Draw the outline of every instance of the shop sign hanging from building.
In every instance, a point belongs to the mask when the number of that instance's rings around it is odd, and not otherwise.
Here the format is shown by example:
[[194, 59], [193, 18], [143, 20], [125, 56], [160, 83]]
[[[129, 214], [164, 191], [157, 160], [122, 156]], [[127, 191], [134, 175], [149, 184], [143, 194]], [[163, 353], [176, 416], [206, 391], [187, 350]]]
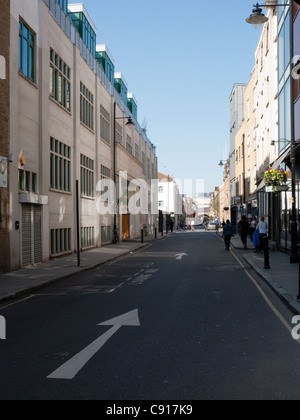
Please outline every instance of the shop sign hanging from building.
[[7, 188], [7, 158], [3, 157], [0, 156], [0, 188]]

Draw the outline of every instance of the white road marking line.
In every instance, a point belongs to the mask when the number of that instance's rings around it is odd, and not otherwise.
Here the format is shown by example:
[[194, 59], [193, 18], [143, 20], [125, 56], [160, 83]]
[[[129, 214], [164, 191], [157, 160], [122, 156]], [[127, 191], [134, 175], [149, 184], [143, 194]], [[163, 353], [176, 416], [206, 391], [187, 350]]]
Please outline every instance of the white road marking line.
[[112, 326], [112, 328], [102, 335], [96, 340], [70, 360], [64, 364], [58, 369], [47, 377], [47, 379], [67, 380], [71, 380], [75, 378], [75, 377], [91, 359], [105, 344], [122, 326], [141, 326], [138, 315], [138, 310], [135, 310], [123, 315], [102, 323], [98, 325], [103, 326]]

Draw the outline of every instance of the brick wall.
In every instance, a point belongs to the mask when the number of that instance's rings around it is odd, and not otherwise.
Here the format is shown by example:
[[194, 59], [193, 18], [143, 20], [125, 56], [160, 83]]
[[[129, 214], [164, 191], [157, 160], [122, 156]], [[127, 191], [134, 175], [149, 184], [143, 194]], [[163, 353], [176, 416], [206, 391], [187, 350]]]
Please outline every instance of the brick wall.
[[[0, 63], [2, 66], [5, 62], [6, 67], [4, 72], [3, 66], [0, 70], [0, 156], [9, 157], [9, 47], [10, 41], [9, 37], [10, 31], [10, 0], [0, 0], [0, 54], [1, 58]], [[0, 188], [0, 269], [0, 273], [2, 272], [9, 271], [10, 267], [9, 227], [9, 196], [7, 188]]]

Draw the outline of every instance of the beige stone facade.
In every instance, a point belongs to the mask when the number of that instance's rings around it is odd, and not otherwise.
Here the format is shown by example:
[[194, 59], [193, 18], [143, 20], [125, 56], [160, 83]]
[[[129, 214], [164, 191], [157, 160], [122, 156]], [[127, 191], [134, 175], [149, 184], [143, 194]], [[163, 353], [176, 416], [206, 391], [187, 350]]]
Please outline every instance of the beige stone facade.
[[[10, 228], [0, 230], [1, 243], [5, 243], [5, 264], [0, 260], [0, 271], [6, 271], [47, 260], [76, 250], [76, 180], [79, 180], [80, 237], [82, 249], [101, 246], [112, 241], [114, 215], [100, 215], [97, 211], [97, 201], [99, 194], [96, 190], [97, 182], [104, 178], [114, 180], [114, 170], [127, 172], [129, 181], [135, 178], [144, 179], [150, 187], [150, 180], [157, 177], [157, 159], [155, 148], [132, 115], [124, 101], [106, 76], [103, 69], [82, 41], [79, 34], [59, 6], [56, 0], [13, 0], [9, 3], [2, 0], [0, 34], [0, 55], [6, 56], [10, 67], [6, 81], [0, 80], [1, 85], [0, 102], [1, 110], [0, 155], [7, 156], [12, 153], [15, 157], [9, 171], [9, 189], [1, 193], [1, 208], [8, 206], [7, 198], [9, 193], [11, 199], [6, 214], [9, 220], [2, 223]], [[20, 23], [32, 33], [33, 53], [33, 75], [28, 76], [25, 70], [20, 70], [19, 49]], [[126, 222], [126, 238], [136, 239], [145, 225], [149, 234], [157, 225], [157, 215], [128, 215]], [[122, 239], [124, 217], [119, 214], [117, 202], [117, 225]], [[126, 125], [127, 117], [133, 118], [134, 126]], [[116, 116], [118, 125], [116, 138], [114, 131], [114, 120]]]
[[225, 163], [224, 168], [224, 182], [220, 188], [220, 194], [219, 215], [220, 221], [221, 223], [231, 219], [231, 189], [230, 184], [231, 186], [230, 171], [230, 165], [229, 160]]
[[[9, 122], [10, 124], [9, 105], [10, 97], [9, 99], [10, 63], [9, 59], [10, 55], [10, 48], [9, 41], [10, 23], [9, 19], [10, 13], [10, 0], [1, 0], [0, 3], [1, 10], [0, 19], [0, 48], [1, 64], [2, 68], [0, 82], [0, 156], [1, 164], [3, 158], [8, 158], [10, 151], [9, 147], [10, 143]], [[9, 270], [9, 255], [10, 241], [9, 232], [10, 228], [9, 211], [9, 190], [5, 187], [0, 188], [0, 270]], [[6, 160], [3, 164], [7, 165]], [[9, 167], [7, 169], [9, 173]]]
[[277, 15], [271, 8], [268, 12], [269, 21], [264, 25], [255, 53], [255, 66], [248, 84], [244, 93], [244, 120], [236, 136], [236, 186], [239, 209], [238, 219], [244, 214], [249, 217], [263, 215], [267, 216], [268, 212], [264, 190], [264, 186], [261, 182], [263, 173], [278, 156], [278, 147], [271, 146], [273, 141], [278, 146], [278, 78], [277, 72], [278, 54], [277, 19]]
[[255, 193], [256, 189], [256, 116], [254, 104], [254, 95], [256, 84], [256, 71], [254, 70], [244, 93], [244, 121], [236, 136], [236, 189], [240, 207], [239, 218], [243, 214], [251, 216], [257, 206]]

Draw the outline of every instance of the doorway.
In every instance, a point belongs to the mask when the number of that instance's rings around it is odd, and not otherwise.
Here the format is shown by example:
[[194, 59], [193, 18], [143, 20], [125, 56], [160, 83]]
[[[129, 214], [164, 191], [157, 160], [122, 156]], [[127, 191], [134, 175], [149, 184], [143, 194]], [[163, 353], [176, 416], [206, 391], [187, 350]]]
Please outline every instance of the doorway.
[[125, 240], [130, 238], [130, 218], [129, 214], [123, 214], [122, 217], [122, 240]]

